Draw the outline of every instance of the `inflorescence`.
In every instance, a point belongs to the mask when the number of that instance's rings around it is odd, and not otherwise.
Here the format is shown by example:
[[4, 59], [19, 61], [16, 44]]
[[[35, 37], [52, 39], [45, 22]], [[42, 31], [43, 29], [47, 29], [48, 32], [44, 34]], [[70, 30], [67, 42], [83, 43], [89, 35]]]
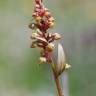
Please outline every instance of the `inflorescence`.
[[49, 10], [46, 8], [45, 7], [42, 2], [42, 0], [35, 0], [35, 6], [34, 11], [32, 15], [32, 16], [34, 20], [34, 24], [33, 22], [29, 24], [29, 28], [35, 31], [35, 32], [32, 33], [31, 37], [32, 41], [31, 48], [34, 48], [39, 47], [41, 52], [40, 51], [41, 55], [41, 58], [40, 56], [39, 61], [40, 65], [42, 63], [49, 62], [47, 63], [52, 62], [51, 58], [50, 54], [51, 55], [54, 49], [54, 46], [53, 41], [55, 40], [59, 40], [61, 37], [61, 35], [57, 33], [49, 33], [48, 30], [49, 29], [53, 27], [55, 22], [55, 20], [52, 16]]

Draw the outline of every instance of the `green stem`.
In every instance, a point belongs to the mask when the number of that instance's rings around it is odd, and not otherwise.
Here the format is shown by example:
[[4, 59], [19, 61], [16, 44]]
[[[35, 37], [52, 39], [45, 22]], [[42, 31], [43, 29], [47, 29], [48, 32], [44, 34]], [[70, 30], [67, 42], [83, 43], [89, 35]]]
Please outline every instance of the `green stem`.
[[58, 77], [56, 72], [55, 69], [54, 64], [52, 64], [52, 69], [54, 77], [54, 78], [56, 85], [58, 93], [59, 96], [64, 96], [62, 92], [62, 89], [61, 89], [59, 77]]

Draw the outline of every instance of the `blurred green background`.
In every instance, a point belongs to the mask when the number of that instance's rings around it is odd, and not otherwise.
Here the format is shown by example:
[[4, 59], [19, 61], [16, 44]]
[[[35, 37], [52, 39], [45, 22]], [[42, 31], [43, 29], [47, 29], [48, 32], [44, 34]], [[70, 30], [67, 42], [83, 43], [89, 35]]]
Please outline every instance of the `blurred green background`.
[[[34, 0], [0, 0], [0, 96], [56, 96], [55, 91], [56, 93], [54, 81], [51, 72], [50, 66], [46, 65], [38, 66], [37, 61], [39, 56], [39, 52], [35, 49], [30, 49], [31, 40], [30, 39], [31, 31], [28, 27], [29, 21], [33, 18], [31, 18], [33, 7], [34, 9]], [[53, 30], [49, 30], [53, 32], [58, 32], [62, 34], [63, 35], [63, 39], [61, 41], [66, 52], [68, 61], [72, 66], [71, 70], [68, 71], [69, 81], [69, 96], [96, 96], [96, 0], [43, 0], [45, 5], [50, 9], [52, 13], [56, 20], [56, 25]]]

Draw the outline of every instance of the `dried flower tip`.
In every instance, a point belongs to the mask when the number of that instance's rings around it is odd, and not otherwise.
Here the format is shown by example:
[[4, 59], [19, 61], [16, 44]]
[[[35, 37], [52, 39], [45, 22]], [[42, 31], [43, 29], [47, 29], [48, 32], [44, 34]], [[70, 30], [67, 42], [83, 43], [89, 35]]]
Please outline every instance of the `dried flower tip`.
[[49, 52], [53, 51], [54, 47], [54, 44], [53, 43], [49, 43], [46, 48]]
[[49, 27], [54, 27], [54, 22], [49, 22]]
[[37, 36], [38, 38], [38, 33], [34, 32], [33, 34], [32, 32], [31, 39], [36, 39]]
[[36, 48], [37, 46], [37, 44], [33, 42], [30, 47], [32, 48]]
[[38, 16], [34, 18], [36, 19], [35, 20], [38, 22], [42, 19], [40, 18], [42, 17]]
[[53, 34], [55, 35], [54, 39], [55, 37], [55, 40], [61, 39], [61, 35], [57, 33]]
[[51, 13], [47, 11], [46, 11], [44, 15], [47, 17], [51, 15]]
[[40, 57], [39, 60], [39, 64], [46, 63], [46, 61], [47, 61], [45, 57]]
[[67, 64], [65, 66], [65, 70], [69, 70], [67, 69], [71, 68], [71, 65]]

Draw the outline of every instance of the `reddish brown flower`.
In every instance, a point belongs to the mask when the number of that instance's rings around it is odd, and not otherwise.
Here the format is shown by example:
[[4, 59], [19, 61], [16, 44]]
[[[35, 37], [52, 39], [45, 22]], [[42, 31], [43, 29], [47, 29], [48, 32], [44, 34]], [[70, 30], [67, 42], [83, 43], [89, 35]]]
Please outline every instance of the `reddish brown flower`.
[[[54, 49], [54, 44], [52, 42], [55, 40], [57, 40], [61, 38], [61, 36], [57, 33], [50, 33], [49, 34], [48, 29], [54, 26], [55, 20], [51, 15], [50, 11], [46, 8], [45, 7], [42, 2], [42, 0], [35, 0], [35, 6], [34, 11], [32, 15], [32, 18], [33, 16], [35, 22], [33, 22], [29, 24], [29, 28], [35, 31], [36, 32], [32, 33], [31, 38], [33, 41], [31, 45], [31, 49], [32, 48], [40, 47], [38, 48], [43, 49], [43, 54], [41, 54], [41, 57], [44, 57], [43, 58], [43, 59], [41, 58], [39, 59], [42, 61], [44, 60], [44, 61], [48, 62], [51, 61], [50, 56], [50, 55]], [[44, 58], [45, 58], [47, 59], [45, 60]], [[45, 62], [43, 62], [41, 62], [43, 63]]]

